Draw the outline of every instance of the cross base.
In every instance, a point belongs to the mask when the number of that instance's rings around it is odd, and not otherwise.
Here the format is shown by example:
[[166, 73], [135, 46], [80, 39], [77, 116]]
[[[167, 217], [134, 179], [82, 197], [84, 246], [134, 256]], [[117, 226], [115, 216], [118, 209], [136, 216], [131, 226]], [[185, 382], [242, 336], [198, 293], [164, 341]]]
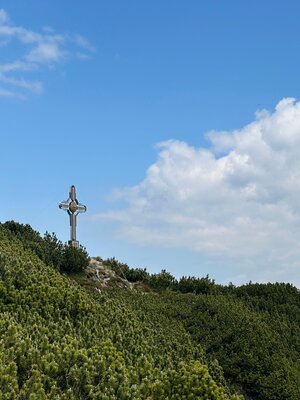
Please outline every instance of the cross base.
[[79, 242], [75, 240], [69, 240], [68, 243], [70, 246], [77, 248], [79, 247]]

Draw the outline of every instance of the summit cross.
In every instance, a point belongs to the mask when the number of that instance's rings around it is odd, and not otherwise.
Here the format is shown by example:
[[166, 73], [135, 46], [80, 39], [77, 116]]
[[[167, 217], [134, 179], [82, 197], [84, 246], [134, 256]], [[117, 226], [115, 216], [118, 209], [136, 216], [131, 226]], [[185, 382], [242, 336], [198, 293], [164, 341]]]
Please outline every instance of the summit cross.
[[68, 214], [70, 219], [70, 239], [68, 243], [72, 246], [75, 247], [79, 247], [79, 243], [76, 239], [76, 232], [77, 216], [79, 213], [83, 213], [86, 212], [86, 206], [78, 202], [76, 195], [76, 190], [74, 185], [73, 184], [70, 188], [69, 196], [68, 200], [60, 202], [59, 204], [59, 208], [67, 211]]

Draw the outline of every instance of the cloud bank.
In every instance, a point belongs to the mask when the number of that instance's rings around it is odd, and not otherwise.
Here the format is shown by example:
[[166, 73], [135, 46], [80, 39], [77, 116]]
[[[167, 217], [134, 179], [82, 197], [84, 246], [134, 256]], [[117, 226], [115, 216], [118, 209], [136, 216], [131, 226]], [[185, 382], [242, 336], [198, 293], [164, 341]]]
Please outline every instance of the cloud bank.
[[[10, 46], [14, 49], [16, 54], [20, 53], [19, 57], [9, 60], [5, 63], [0, 63], [0, 96], [22, 98], [24, 98], [29, 92], [39, 94], [43, 91], [43, 82], [32, 79], [32, 75], [42, 68], [48, 67], [52, 68], [63, 62], [72, 58], [85, 59], [94, 51], [93, 46], [89, 43], [87, 39], [79, 35], [59, 34], [49, 27], [44, 28], [42, 32], [36, 32], [26, 28], [13, 24], [8, 15], [4, 9], [0, 9], [0, 45], [2, 49], [2, 54], [6, 55], [4, 49]], [[24, 75], [29, 76], [31, 78], [24, 78]]]
[[124, 201], [126, 206], [95, 216], [96, 218], [113, 220], [117, 222], [119, 237], [137, 244], [186, 249], [201, 253], [205, 257], [210, 257], [220, 264], [229, 265], [232, 261], [239, 265], [239, 274], [246, 280], [255, 271], [256, 280], [267, 281], [291, 281], [300, 286], [300, 104], [290, 97], [279, 101], [273, 113], [264, 110], [256, 113], [255, 120], [241, 129], [227, 132], [212, 131], [207, 134], [208, 148], [196, 148], [184, 142], [171, 140], [158, 144], [158, 156], [156, 162], [148, 168], [144, 180], [134, 187], [117, 190], [114, 199]]

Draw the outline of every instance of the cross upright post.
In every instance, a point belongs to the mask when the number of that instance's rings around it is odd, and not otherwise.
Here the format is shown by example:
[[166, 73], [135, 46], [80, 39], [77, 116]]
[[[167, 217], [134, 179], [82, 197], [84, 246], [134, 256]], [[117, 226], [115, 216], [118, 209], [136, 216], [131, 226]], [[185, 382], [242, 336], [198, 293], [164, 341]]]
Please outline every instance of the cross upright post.
[[80, 213], [86, 212], [86, 206], [78, 202], [76, 195], [76, 190], [74, 185], [73, 184], [70, 188], [69, 196], [68, 200], [60, 202], [59, 204], [59, 208], [64, 210], [68, 213], [70, 221], [70, 236], [69, 245], [75, 247], [79, 247], [79, 243], [76, 239], [76, 235], [77, 215]]

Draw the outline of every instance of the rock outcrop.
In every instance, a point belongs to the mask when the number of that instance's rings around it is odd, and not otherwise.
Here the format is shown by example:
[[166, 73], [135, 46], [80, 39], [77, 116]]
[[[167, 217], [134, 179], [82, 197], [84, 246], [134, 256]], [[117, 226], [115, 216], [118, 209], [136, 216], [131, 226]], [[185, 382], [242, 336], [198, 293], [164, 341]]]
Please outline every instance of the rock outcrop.
[[103, 288], [115, 288], [132, 289], [134, 286], [134, 284], [119, 276], [112, 270], [104, 265], [103, 263], [95, 258], [91, 258], [89, 266], [86, 271], [87, 281], [91, 283], [87, 286], [94, 286], [99, 289]]

